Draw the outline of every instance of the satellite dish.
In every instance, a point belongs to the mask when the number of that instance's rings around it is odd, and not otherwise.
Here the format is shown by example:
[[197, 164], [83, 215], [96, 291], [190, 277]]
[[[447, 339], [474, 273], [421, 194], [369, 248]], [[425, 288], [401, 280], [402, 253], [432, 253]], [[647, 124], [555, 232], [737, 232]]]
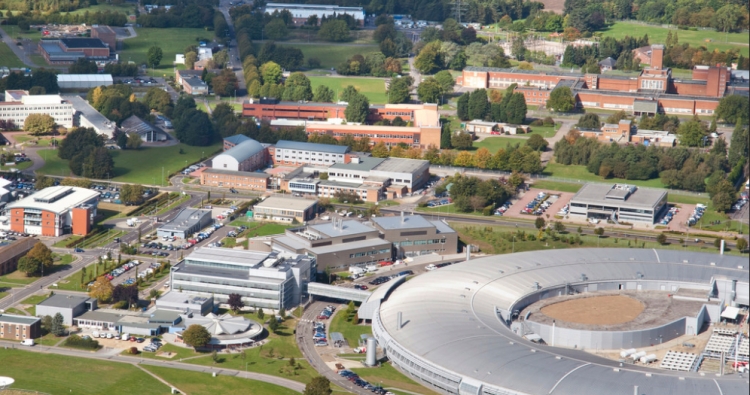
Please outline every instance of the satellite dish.
[[4, 377], [0, 376], [0, 390], [6, 389], [10, 387], [16, 381], [12, 378], [8, 377]]

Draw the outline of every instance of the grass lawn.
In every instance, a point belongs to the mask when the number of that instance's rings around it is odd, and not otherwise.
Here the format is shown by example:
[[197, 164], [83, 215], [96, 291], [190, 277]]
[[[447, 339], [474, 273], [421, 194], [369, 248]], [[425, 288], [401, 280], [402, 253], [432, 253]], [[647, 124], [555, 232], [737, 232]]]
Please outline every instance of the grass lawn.
[[[67, 277], [57, 282], [58, 286], [56, 289], [74, 291], [86, 291], [80, 287], [81, 275], [81, 270], [78, 270]], [[103, 262], [100, 266], [96, 260], [87, 266], [86, 267], [86, 276], [89, 282], [96, 278], [96, 275], [101, 275], [110, 270], [105, 270], [106, 262]], [[114, 266], [109, 269], [112, 270]], [[116, 268], [116, 261], [115, 266]]]
[[[185, 348], [173, 345], [168, 343], [159, 349], [159, 353], [147, 352], [142, 352], [138, 354], [139, 358], [145, 358], [157, 360], [168, 360], [175, 361], [184, 358], [193, 357], [200, 354], [196, 353], [193, 349]], [[161, 356], [160, 357], [161, 353], [168, 353], [175, 355], [171, 357]], [[122, 352], [122, 355], [130, 355], [127, 349]], [[210, 354], [206, 353], [205, 355], [207, 356]]]
[[[162, 179], [162, 171], [165, 179], [169, 174], [185, 168], [185, 163], [189, 164], [199, 161], [201, 156], [208, 157], [220, 149], [220, 143], [205, 147], [195, 147], [182, 144], [166, 147], [145, 147], [137, 151], [129, 150], [115, 150], [111, 151], [115, 164], [113, 181], [152, 185], [159, 184]], [[67, 161], [57, 158], [57, 150], [40, 150], [39, 152], [45, 160], [45, 165], [37, 171], [37, 174], [68, 176], [70, 172]], [[185, 154], [179, 153], [181, 148]]]
[[[3, 362], [3, 375], [12, 377], [16, 380], [12, 388], [38, 391], [54, 394], [72, 393], [79, 394], [92, 394], [127, 395], [136, 393], [140, 395], [155, 395], [168, 393], [169, 388], [148, 374], [129, 364], [117, 363], [99, 360], [94, 360], [31, 352], [15, 349], [0, 349], [0, 358]], [[87, 379], [81, 379], [84, 372]]]
[[29, 146], [44, 147], [49, 147], [51, 144], [52, 138], [38, 137], [25, 134], [17, 134], [12, 137], [19, 143], [28, 143], [25, 145]]
[[[27, 285], [39, 279], [38, 276], [27, 277], [24, 273], [16, 270], [16, 271], [0, 276], [0, 283], [13, 284], [20, 286]], [[53, 255], [54, 260], [52, 268], [45, 272], [45, 276], [54, 273], [59, 270], [62, 266], [70, 264], [73, 260], [73, 256], [69, 254], [64, 255], [54, 254]]]
[[553, 137], [558, 129], [560, 128], [560, 124], [556, 122], [554, 126], [530, 126], [532, 131], [524, 135], [529, 136], [535, 134], [539, 134], [543, 136], [541, 137], [548, 138]]
[[326, 85], [338, 94], [341, 94], [346, 87], [350, 85], [354, 86], [361, 93], [368, 97], [370, 104], [383, 104], [387, 102], [387, 96], [385, 86], [385, 79], [378, 78], [348, 77], [319, 77], [313, 76], [309, 78], [311, 82], [313, 91], [314, 91], [318, 85]]
[[[98, 11], [100, 12], [109, 11], [120, 12], [125, 14], [130, 15], [134, 13], [134, 7], [132, 3], [125, 3], [120, 5], [108, 4], [99, 4], [75, 10], [70, 12], [70, 14], [83, 14], [86, 12], [93, 13]], [[63, 14], [68, 14], [66, 13], [60, 13]]]
[[629, 180], [613, 178], [605, 179], [595, 174], [589, 173], [584, 165], [562, 165], [555, 163], [549, 163], [544, 170], [544, 174], [559, 178], [577, 181], [588, 181], [612, 183], [619, 183], [635, 185], [644, 187], [661, 188], [665, 187], [659, 178], [644, 181], [640, 180]]
[[290, 395], [298, 393], [289, 389], [264, 382], [223, 375], [214, 378], [208, 373], [194, 372], [155, 366], [143, 365], [145, 369], [153, 373], [175, 386], [180, 390], [192, 395], [213, 395], [217, 394], [234, 395], [243, 395], [247, 394], [260, 395]]
[[123, 45], [123, 49], [120, 53], [120, 59], [124, 61], [132, 61], [139, 65], [147, 63], [147, 51], [152, 46], [159, 46], [163, 52], [163, 57], [160, 65], [153, 71], [150, 66], [147, 71], [150, 76], [174, 75], [173, 63], [176, 54], [183, 53], [184, 48], [192, 44], [198, 45], [199, 40], [196, 38], [202, 38], [213, 39], [213, 33], [197, 28], [136, 28], [137, 37], [127, 39], [122, 41]]
[[82, 236], [76, 235], [72, 235], [58, 242], [54, 244], [53, 243], [53, 247], [62, 248], [67, 248], [66, 245], [71, 242], [78, 240], [82, 238]]
[[2, 59], [2, 65], [11, 68], [22, 67], [26, 67], [24, 63], [15, 55], [5, 42], [0, 42], [0, 59]]
[[316, 58], [320, 60], [321, 68], [328, 69], [337, 67], [341, 63], [357, 54], [365, 56], [370, 53], [380, 51], [377, 45], [363, 46], [331, 45], [323, 43], [306, 45], [295, 43], [293, 44], [277, 45], [281, 47], [288, 46], [300, 49], [304, 55], [305, 59]]
[[0, 165], [0, 170], [4, 170], [17, 169], [20, 171], [24, 170], [32, 166], [33, 162], [31, 161], [25, 161], [18, 164], [6, 166], [5, 165], [1, 166]]
[[488, 149], [493, 154], [499, 150], [499, 149], [508, 147], [510, 145], [520, 144], [521, 147], [526, 143], [526, 139], [517, 138], [500, 136], [501, 137], [490, 137], [486, 138], [481, 141], [475, 141], [473, 145], [474, 148], [478, 149], [483, 147]]
[[360, 335], [365, 334], [372, 335], [372, 330], [370, 325], [356, 325], [356, 323], [351, 322], [347, 322], [346, 307], [342, 306], [331, 321], [329, 325], [329, 332], [340, 332], [346, 339], [350, 347], [354, 348], [359, 346]]
[[385, 388], [393, 388], [402, 389], [414, 393], [429, 395], [438, 394], [422, 386], [404, 375], [396, 369], [389, 363], [386, 363], [377, 368], [356, 368], [351, 370], [357, 374], [363, 379], [374, 385], [380, 385]]
[[456, 210], [455, 205], [451, 204], [446, 204], [448, 205], [444, 205], [437, 207], [419, 207], [415, 210], [422, 212], [428, 213], [439, 216], [441, 214], [456, 214], [469, 215], [482, 216], [481, 210], [474, 212], [462, 212]]
[[34, 339], [36, 344], [47, 346], [53, 346], [60, 342], [64, 338], [60, 337], [56, 337], [56, 336], [50, 333], [49, 333], [44, 336], [36, 339]]
[[568, 192], [575, 193], [579, 191], [583, 184], [568, 183], [551, 181], [543, 180], [533, 180], [533, 188], [545, 189], [555, 191]]
[[[686, 30], [670, 29], [654, 26], [645, 25], [624, 21], [618, 21], [608, 28], [602, 31], [603, 36], [610, 36], [620, 39], [627, 35], [632, 36], [640, 37], [647, 33], [651, 43], [665, 43], [667, 34], [671, 30], [678, 33], [678, 37], [679, 43], [690, 43], [692, 47], [705, 46], [710, 50], [717, 49], [724, 51], [737, 47], [744, 56], [748, 56], [749, 52], [748, 42], [749, 41], [747, 33], [726, 33], [706, 30], [690, 31]], [[739, 46], [737, 43], [744, 44]]]

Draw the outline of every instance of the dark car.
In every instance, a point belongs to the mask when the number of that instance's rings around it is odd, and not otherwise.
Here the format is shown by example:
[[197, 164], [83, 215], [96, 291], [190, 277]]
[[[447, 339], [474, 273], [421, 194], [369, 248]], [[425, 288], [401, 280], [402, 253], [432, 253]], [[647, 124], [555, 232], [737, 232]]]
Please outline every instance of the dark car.
[[86, 252], [82, 249], [80, 248], [76, 248], [75, 247], [74, 252], [79, 253], [81, 253]]

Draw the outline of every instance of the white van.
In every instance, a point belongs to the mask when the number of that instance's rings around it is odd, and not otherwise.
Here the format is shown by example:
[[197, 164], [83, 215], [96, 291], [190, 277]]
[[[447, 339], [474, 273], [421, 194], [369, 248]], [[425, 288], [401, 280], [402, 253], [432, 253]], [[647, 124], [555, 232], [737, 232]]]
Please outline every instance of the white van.
[[429, 271], [433, 271], [433, 270], [437, 269], [437, 265], [436, 267], [434, 264], [430, 264], [426, 266], [425, 269]]
[[28, 346], [34, 346], [35, 344], [34, 340], [32, 339], [26, 339], [21, 342], [21, 345]]

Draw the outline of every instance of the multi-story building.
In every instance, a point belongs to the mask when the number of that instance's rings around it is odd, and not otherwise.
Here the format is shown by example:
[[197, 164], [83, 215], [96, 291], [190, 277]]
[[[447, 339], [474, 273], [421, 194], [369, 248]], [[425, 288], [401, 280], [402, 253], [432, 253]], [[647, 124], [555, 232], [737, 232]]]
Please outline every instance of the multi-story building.
[[96, 38], [100, 40], [104, 43], [114, 52], [117, 48], [116, 32], [112, 28], [108, 26], [103, 25], [101, 26], [95, 26], [91, 28], [91, 38]]
[[663, 190], [639, 188], [629, 185], [613, 184], [609, 189], [598, 184], [585, 184], [573, 197], [570, 202], [570, 218], [609, 220], [617, 222], [638, 222], [652, 224], [667, 210], [667, 192]]
[[54, 40], [40, 40], [38, 46], [40, 53], [49, 64], [71, 64], [81, 58], [104, 60], [109, 58], [111, 49], [113, 51], [117, 48], [110, 48], [110, 46], [98, 38], [62, 38]]
[[[371, 125], [341, 124], [347, 105], [335, 103], [291, 102], [280, 102], [274, 99], [266, 99], [256, 100], [252, 99], [243, 103], [243, 116], [264, 120], [279, 120], [284, 119], [305, 121], [303, 125], [308, 135], [313, 134], [329, 135], [338, 139], [348, 136], [357, 138], [368, 137], [373, 145], [381, 141], [390, 147], [403, 143], [413, 147], [426, 148], [430, 146], [440, 147], [441, 128], [437, 104], [389, 104], [382, 106], [370, 106], [367, 122]], [[409, 125], [404, 127], [371, 124], [383, 120], [391, 121], [398, 117]]]
[[184, 293], [214, 298], [220, 302], [226, 302], [230, 294], [240, 294], [245, 305], [277, 310], [282, 308], [291, 309], [299, 304], [301, 296], [307, 292], [307, 284], [315, 279], [317, 268], [315, 259], [304, 255], [275, 252], [265, 252], [212, 248], [198, 248], [182, 261], [171, 268], [170, 281], [172, 289], [177, 289]]
[[418, 215], [405, 216], [402, 211], [402, 216], [384, 217], [376, 217], [371, 220], [374, 227], [378, 229], [385, 240], [392, 241], [395, 251], [395, 256], [399, 258], [433, 254], [453, 254], [457, 252], [458, 246], [458, 233], [443, 221], [437, 220], [430, 220]]
[[280, 140], [274, 145], [268, 146], [269, 156], [272, 162], [276, 165], [303, 165], [307, 164], [327, 166], [337, 163], [349, 163], [351, 158], [349, 154], [350, 147], [336, 145]]
[[335, 270], [344, 269], [351, 265], [356, 265], [383, 261], [392, 259], [392, 249], [391, 242], [381, 238], [380, 232], [369, 224], [353, 220], [344, 221], [336, 219], [332, 222], [287, 229], [284, 235], [272, 238], [272, 250], [300, 254], [305, 254], [315, 257], [319, 270], [330, 269]]
[[269, 184], [270, 174], [259, 172], [247, 172], [218, 169], [205, 169], [200, 175], [201, 185], [248, 190], [265, 191], [269, 188]]
[[24, 316], [8, 314], [0, 314], [0, 339], [5, 339], [21, 341], [28, 339], [34, 339], [41, 336], [41, 319], [37, 317]]
[[317, 201], [315, 200], [278, 196], [271, 196], [256, 204], [253, 208], [253, 217], [257, 220], [263, 220], [290, 223], [296, 222], [301, 223], [313, 219], [317, 213]]
[[212, 168], [216, 169], [247, 172], [256, 170], [267, 166], [269, 162], [267, 149], [264, 145], [253, 139], [248, 139], [241, 142], [213, 158], [212, 163]]
[[566, 86], [573, 90], [578, 108], [597, 108], [611, 110], [625, 110], [637, 116], [659, 113], [693, 115], [691, 114], [710, 115], [714, 113], [720, 99], [727, 94], [737, 93], [747, 95], [749, 87], [748, 81], [741, 79], [732, 79], [730, 68], [714, 66], [694, 66], [692, 79], [679, 79], [672, 76], [671, 69], [663, 67], [664, 45], [652, 45], [648, 54], [650, 67], [630, 76], [625, 75], [568, 73], [564, 72], [530, 71], [511, 69], [468, 67], [463, 70], [463, 75], [459, 79], [459, 84], [466, 88], [481, 88], [504, 89], [513, 84], [517, 84], [515, 91], [523, 94], [528, 104], [535, 105], [545, 105], [550, 96], [551, 91], [559, 87]]
[[7, 120], [11, 120], [17, 127], [22, 128], [28, 115], [33, 114], [43, 114], [50, 115], [55, 121], [57, 125], [69, 128], [74, 126], [74, 117], [75, 111], [72, 103], [58, 95], [29, 95], [27, 91], [5, 91], [5, 101], [0, 103], [0, 119]]
[[182, 78], [182, 86], [185, 92], [186, 93], [192, 95], [208, 95], [209, 91], [208, 85], [202, 80], [199, 77], [192, 77]]
[[266, 3], [265, 12], [271, 14], [275, 12], [280, 12], [286, 10], [292, 14], [293, 22], [294, 26], [302, 26], [307, 22], [309, 17], [315, 15], [318, 19], [319, 25], [323, 18], [329, 18], [344, 14], [349, 15], [360, 25], [363, 25], [365, 20], [365, 12], [363, 7], [344, 7], [336, 5], [309, 4]]
[[0, 223], [0, 229], [8, 229], [16, 232], [55, 237], [67, 234], [86, 235], [91, 231], [97, 212], [99, 193], [89, 189], [67, 186], [52, 186], [44, 189], [30, 196], [8, 204], [4, 210], [4, 216], [9, 220]]

